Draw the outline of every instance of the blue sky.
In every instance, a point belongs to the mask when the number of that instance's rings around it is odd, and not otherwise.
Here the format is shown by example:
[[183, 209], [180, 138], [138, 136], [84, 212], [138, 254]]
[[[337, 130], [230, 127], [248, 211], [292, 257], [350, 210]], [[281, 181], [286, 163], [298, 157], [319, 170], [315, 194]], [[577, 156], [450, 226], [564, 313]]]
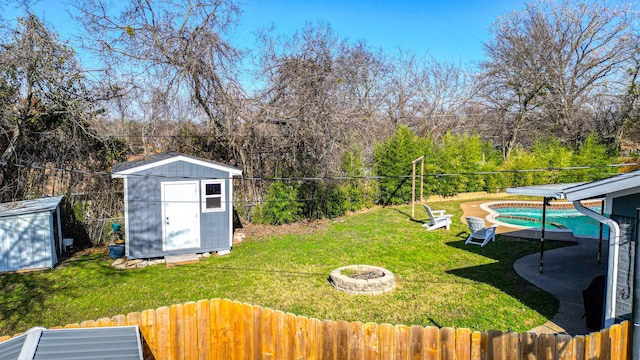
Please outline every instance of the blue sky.
[[[489, 28], [500, 16], [524, 9], [526, 1], [516, 0], [328, 0], [239, 0], [243, 13], [235, 33], [234, 43], [239, 47], [250, 48], [254, 45], [254, 31], [274, 24], [278, 33], [289, 35], [302, 28], [305, 22], [328, 22], [339, 36], [353, 41], [364, 40], [374, 49], [382, 48], [390, 54], [400, 49], [422, 56], [428, 53], [438, 60], [472, 65], [483, 59], [482, 43], [489, 40]], [[36, 15], [51, 23], [63, 39], [68, 38], [68, 33], [74, 31], [74, 25], [66, 11], [69, 7], [64, 0], [40, 0], [33, 9]], [[6, 19], [19, 15], [12, 4], [7, 4], [0, 0], [0, 11]], [[609, 4], [616, 4], [625, 0], [611, 0]], [[634, 4], [637, 9], [637, 0], [632, 0]]]
[[[306, 21], [315, 23], [319, 21], [329, 23], [339, 36], [353, 41], [364, 40], [373, 48], [381, 48], [390, 53], [400, 49], [422, 55], [429, 53], [437, 59], [471, 64], [483, 58], [482, 43], [488, 39], [488, 27], [501, 15], [524, 8], [525, 1], [503, 0], [483, 1], [461, 0], [425, 0], [421, 1], [409, 0], [337, 0], [315, 1], [293, 0], [243, 0], [241, 6], [243, 14], [238, 25], [234, 41], [240, 47], [249, 48], [254, 45], [253, 31], [274, 24], [278, 33], [291, 34], [296, 30], [301, 29]], [[34, 13], [51, 23], [62, 39], [68, 38], [68, 33], [74, 30], [69, 16], [66, 11], [69, 7], [64, 0], [40, 0], [33, 8]], [[13, 4], [5, 4], [0, 10], [5, 18], [12, 18], [21, 14], [15, 10]]]
[[238, 29], [238, 38], [240, 43], [250, 43], [252, 30], [274, 23], [278, 32], [290, 34], [304, 25], [305, 21], [329, 23], [338, 35], [353, 41], [364, 39], [372, 48], [382, 48], [388, 52], [393, 52], [400, 49], [412, 52], [418, 55], [430, 54], [437, 59], [469, 64], [483, 58], [482, 43], [489, 38], [488, 28], [501, 15], [524, 9], [526, 2], [511, 0], [477, 1], [467, 0], [370, 0], [342, 0], [314, 1], [286, 0], [254, 0], [245, 2], [243, 20]]

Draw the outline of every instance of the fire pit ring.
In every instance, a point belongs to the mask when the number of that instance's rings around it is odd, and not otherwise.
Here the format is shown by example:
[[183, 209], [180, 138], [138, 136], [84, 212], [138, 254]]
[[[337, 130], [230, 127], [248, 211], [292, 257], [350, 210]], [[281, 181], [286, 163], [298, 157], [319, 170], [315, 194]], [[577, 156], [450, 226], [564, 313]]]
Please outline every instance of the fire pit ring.
[[394, 274], [384, 268], [368, 265], [350, 265], [335, 269], [331, 273], [329, 279], [332, 285], [337, 289], [350, 294], [373, 295], [379, 295], [393, 290], [396, 286]]

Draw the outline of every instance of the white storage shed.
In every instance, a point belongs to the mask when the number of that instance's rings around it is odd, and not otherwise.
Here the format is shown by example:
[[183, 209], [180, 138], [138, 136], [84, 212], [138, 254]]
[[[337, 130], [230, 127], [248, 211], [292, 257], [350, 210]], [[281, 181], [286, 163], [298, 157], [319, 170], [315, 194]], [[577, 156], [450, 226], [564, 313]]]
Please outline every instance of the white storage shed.
[[60, 214], [60, 203], [63, 197], [59, 196], [0, 204], [0, 272], [45, 268], [53, 268], [57, 263], [57, 255], [62, 251], [62, 234]]

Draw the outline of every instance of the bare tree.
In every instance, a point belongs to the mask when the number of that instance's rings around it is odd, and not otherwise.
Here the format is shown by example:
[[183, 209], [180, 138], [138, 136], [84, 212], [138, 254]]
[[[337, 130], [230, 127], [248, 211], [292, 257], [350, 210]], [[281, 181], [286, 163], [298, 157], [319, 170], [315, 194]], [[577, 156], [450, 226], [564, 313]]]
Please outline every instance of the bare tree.
[[422, 136], [429, 135], [436, 139], [448, 131], [455, 131], [463, 128], [464, 110], [474, 96], [477, 90], [472, 74], [464, 70], [461, 65], [438, 61], [432, 57], [418, 58], [413, 54], [402, 53], [392, 61], [392, 69], [386, 84], [387, 89], [385, 101], [385, 106], [387, 119], [393, 124], [394, 129], [400, 125], [407, 125], [417, 134]]
[[[94, 107], [92, 92], [86, 87], [84, 73], [75, 59], [73, 50], [58, 41], [57, 37], [35, 15], [29, 14], [18, 22], [10, 37], [0, 44], [0, 173], [0, 200], [18, 200], [45, 195], [74, 194], [89, 192], [96, 194], [92, 215], [94, 219], [110, 217], [114, 194], [108, 175], [97, 173], [120, 159], [121, 144], [98, 135], [91, 126], [92, 118], [100, 109]], [[85, 228], [99, 241], [102, 223]], [[80, 202], [73, 196], [67, 196], [71, 203]]]
[[277, 38], [266, 32], [262, 34], [262, 50], [261, 67], [266, 85], [260, 96], [261, 100], [258, 116], [271, 134], [276, 134], [280, 137], [279, 145], [274, 148], [276, 155], [284, 165], [283, 172], [293, 175], [328, 175], [337, 169], [341, 153], [339, 150], [341, 141], [348, 133], [347, 126], [351, 123], [348, 110], [344, 108], [345, 103], [339, 99], [341, 80], [337, 72], [336, 63], [342, 42], [328, 25], [322, 24], [315, 26], [308, 24], [301, 31], [297, 32], [289, 39]]
[[577, 146], [586, 133], [595, 128], [586, 121], [590, 103], [596, 95], [616, 92], [619, 85], [620, 72], [632, 54], [629, 44], [629, 32], [634, 16], [629, 6], [612, 9], [597, 1], [593, 3], [565, 1], [559, 4], [545, 1], [529, 4], [522, 13], [514, 13], [498, 20], [492, 29], [493, 39], [484, 45], [488, 60], [482, 64], [485, 87], [485, 98], [502, 120], [503, 137], [502, 146], [505, 157], [518, 141], [519, 134], [525, 129], [545, 129], [560, 137], [563, 142]]
[[132, 0], [125, 4], [119, 14], [111, 11], [112, 7], [103, 0], [82, 0], [76, 3], [77, 17], [86, 30], [82, 43], [84, 47], [99, 58], [102, 74], [98, 79], [105, 90], [105, 100], [123, 97], [130, 102], [129, 107], [138, 119], [152, 124], [160, 120], [179, 120], [187, 115], [191, 118], [187, 120], [207, 124], [207, 131], [217, 139], [221, 139], [236, 151], [242, 151], [235, 136], [239, 125], [241, 111], [238, 107], [243, 93], [236, 79], [238, 63], [242, 53], [228, 42], [226, 37], [233, 28], [240, 10], [232, 0], [173, 1], [169, 0], [152, 1]]

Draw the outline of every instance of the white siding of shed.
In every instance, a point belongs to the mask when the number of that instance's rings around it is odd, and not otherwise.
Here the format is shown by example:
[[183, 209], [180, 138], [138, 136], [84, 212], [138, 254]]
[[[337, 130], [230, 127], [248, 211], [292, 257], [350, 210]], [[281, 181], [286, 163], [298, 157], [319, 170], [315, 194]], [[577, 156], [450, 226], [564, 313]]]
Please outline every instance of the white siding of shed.
[[53, 267], [57, 262], [53, 232], [53, 223], [50, 211], [42, 213], [28, 214], [23, 215], [0, 218], [0, 271], [13, 271], [23, 269]]

